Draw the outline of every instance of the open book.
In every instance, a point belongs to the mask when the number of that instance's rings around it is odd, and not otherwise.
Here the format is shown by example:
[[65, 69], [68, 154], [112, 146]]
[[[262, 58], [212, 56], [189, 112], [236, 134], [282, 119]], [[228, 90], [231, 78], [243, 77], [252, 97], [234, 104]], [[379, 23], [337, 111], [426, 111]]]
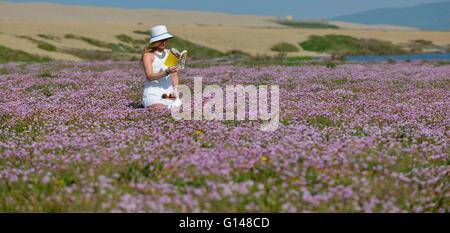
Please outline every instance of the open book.
[[179, 51], [174, 48], [172, 48], [169, 52], [169, 53], [164, 63], [165, 66], [169, 67], [173, 67], [177, 66], [180, 69], [184, 69], [186, 64], [187, 56], [187, 52], [185, 49], [184, 51], [180, 53]]

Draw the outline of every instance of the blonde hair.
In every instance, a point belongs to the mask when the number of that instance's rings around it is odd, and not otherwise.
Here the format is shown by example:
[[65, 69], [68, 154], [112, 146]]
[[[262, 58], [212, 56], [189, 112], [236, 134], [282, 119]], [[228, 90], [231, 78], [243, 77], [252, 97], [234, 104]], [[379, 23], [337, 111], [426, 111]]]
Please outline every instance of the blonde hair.
[[141, 57], [141, 61], [143, 61], [144, 54], [154, 52], [158, 46], [159, 47], [162, 43], [162, 41], [155, 41], [157, 42], [147, 44], [145, 45], [143, 50], [142, 53]]

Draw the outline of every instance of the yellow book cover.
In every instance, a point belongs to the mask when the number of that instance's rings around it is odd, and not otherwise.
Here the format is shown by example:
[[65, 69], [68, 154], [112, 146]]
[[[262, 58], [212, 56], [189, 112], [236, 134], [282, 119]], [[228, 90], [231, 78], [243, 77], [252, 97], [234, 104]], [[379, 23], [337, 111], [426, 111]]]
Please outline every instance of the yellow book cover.
[[169, 51], [169, 53], [164, 63], [165, 66], [170, 67], [176, 67], [178, 64], [179, 58], [171, 51]]
[[181, 53], [177, 50], [173, 48], [170, 51], [169, 49], [169, 53], [164, 63], [165, 66], [170, 67], [177, 67], [184, 70], [186, 62], [187, 58], [187, 51], [185, 50], [182, 52]]

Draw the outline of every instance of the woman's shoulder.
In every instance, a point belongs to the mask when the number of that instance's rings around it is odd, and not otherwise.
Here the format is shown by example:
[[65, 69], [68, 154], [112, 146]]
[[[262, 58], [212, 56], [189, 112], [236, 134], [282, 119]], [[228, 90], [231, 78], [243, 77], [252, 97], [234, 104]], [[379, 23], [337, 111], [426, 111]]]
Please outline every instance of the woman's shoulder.
[[147, 52], [143, 54], [143, 58], [148, 58], [152, 60], [154, 59], [154, 55], [153, 52]]

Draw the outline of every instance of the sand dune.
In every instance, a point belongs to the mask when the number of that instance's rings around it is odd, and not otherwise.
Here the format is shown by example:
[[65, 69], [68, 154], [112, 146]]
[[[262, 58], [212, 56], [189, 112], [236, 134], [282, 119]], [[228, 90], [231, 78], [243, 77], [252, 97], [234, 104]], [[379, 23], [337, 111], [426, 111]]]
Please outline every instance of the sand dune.
[[161, 10], [155, 9], [125, 9], [106, 7], [78, 6], [46, 3], [12, 3], [0, 1], [0, 19], [7, 20], [28, 20], [50, 22], [81, 22], [85, 23], [96, 22], [126, 24], [130, 25], [139, 23], [150, 24], [158, 24], [162, 23], [170, 25], [194, 25], [203, 24], [212, 25], [235, 26], [270, 27], [282, 27], [276, 23], [270, 22], [276, 17], [269, 17], [246, 15], [236, 15], [217, 13], [190, 11]]
[[354, 23], [338, 21], [330, 21], [329, 23], [337, 26], [343, 29], [347, 29], [366, 30], [388, 30], [407, 31], [418, 31], [419, 29], [411, 27], [400, 26], [390, 25], [370, 25]]
[[[276, 18], [270, 17], [243, 15], [234, 15], [217, 13], [146, 9], [138, 10], [98, 7], [60, 5], [55, 4], [17, 3], [0, 2], [0, 44], [13, 48], [27, 51], [31, 53], [50, 56], [55, 59], [78, 60], [78, 58], [65, 54], [45, 51], [38, 48], [30, 40], [17, 38], [18, 35], [25, 35], [44, 40], [38, 37], [38, 34], [46, 34], [60, 37], [59, 41], [45, 40], [61, 48], [101, 49], [86, 43], [70, 39], [65, 39], [64, 35], [68, 33], [90, 37], [108, 42], [119, 42], [115, 37], [120, 34], [126, 34], [140, 40], [146, 36], [133, 33], [134, 30], [146, 30], [153, 25], [162, 24], [168, 25], [170, 31], [177, 36], [224, 52], [234, 49], [238, 49], [251, 54], [263, 54], [274, 55], [269, 49], [275, 44], [281, 42], [288, 42], [294, 44], [305, 40], [311, 35], [342, 34], [362, 38], [372, 38], [391, 41], [395, 43], [403, 43], [416, 39], [423, 39], [432, 41], [438, 45], [445, 45], [450, 43], [450, 32], [428, 32], [408, 30], [401, 30], [394, 28], [383, 30], [360, 28], [334, 30], [330, 29], [302, 29], [286, 28], [270, 21]], [[304, 51], [291, 54], [296, 56], [300, 55], [317, 56], [321, 54]]]

